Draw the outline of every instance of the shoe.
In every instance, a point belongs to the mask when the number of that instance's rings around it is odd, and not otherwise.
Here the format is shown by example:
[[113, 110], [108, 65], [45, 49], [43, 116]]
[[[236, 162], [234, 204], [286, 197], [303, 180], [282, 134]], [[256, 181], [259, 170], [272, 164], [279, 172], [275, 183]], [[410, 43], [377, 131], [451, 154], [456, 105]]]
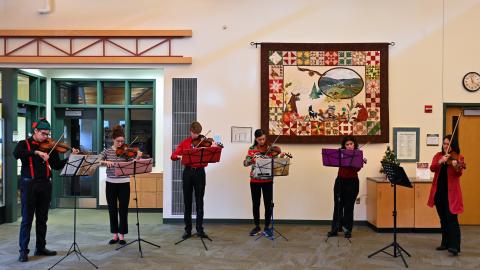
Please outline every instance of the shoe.
[[273, 238], [273, 229], [271, 228], [265, 228], [264, 231], [264, 235], [268, 238]]
[[440, 245], [442, 246], [437, 247], [436, 250], [440, 251], [447, 250], [447, 247]]
[[258, 235], [261, 231], [261, 230], [259, 226], [254, 227], [252, 230], [251, 230], [249, 234], [250, 236], [254, 236]]
[[34, 255], [37, 256], [53, 256], [57, 255], [57, 252], [52, 250], [48, 250], [48, 249], [44, 247], [45, 248], [37, 249], [35, 250]]
[[119, 244], [121, 245], [125, 245], [126, 243], [126, 241], [124, 240], [119, 240]]
[[345, 231], [344, 236], [344, 237], [348, 239], [352, 237], [352, 235], [350, 231]]
[[327, 234], [328, 237], [334, 237], [338, 236], [338, 232], [333, 231], [329, 231]]
[[119, 242], [119, 241], [118, 237], [117, 239], [112, 239], [109, 241], [109, 245], [111, 245], [115, 244]]
[[185, 239], [183, 240], [190, 238], [192, 235], [190, 231], [185, 231], [183, 235], [182, 234], [182, 239]]
[[456, 249], [452, 248], [448, 248], [448, 252], [452, 253], [453, 256], [458, 256], [459, 251]]
[[20, 254], [18, 260], [20, 262], [27, 262], [28, 260], [28, 253], [24, 251], [20, 252]]
[[198, 237], [203, 238], [209, 238], [207, 234], [203, 231], [198, 231], [197, 234]]

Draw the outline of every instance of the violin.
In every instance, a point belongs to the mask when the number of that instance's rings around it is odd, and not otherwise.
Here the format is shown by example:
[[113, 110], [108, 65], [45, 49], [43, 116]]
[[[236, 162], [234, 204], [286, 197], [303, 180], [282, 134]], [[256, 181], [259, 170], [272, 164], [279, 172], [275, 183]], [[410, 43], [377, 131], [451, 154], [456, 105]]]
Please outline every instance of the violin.
[[70, 150], [73, 149], [65, 143], [63, 142], [57, 141], [51, 138], [47, 138], [44, 142], [40, 143], [39, 148], [38, 150], [43, 152], [50, 153], [53, 151], [57, 151], [59, 153], [65, 153]]
[[289, 158], [293, 158], [293, 156], [289, 153], [282, 153], [280, 147], [274, 145], [270, 143], [266, 143], [266, 144], [259, 146], [261, 145], [257, 145], [257, 149], [259, 150], [261, 155], [267, 155], [271, 157], [285, 156]]
[[199, 135], [198, 137], [192, 140], [192, 147], [194, 148], [207, 147], [211, 147], [215, 142], [217, 146], [222, 148], [224, 147], [223, 144], [219, 143], [217, 143], [211, 138], [207, 138], [207, 137], [203, 135]]
[[138, 156], [139, 148], [137, 147], [132, 147], [131, 145], [127, 144], [123, 144], [122, 146], [118, 147], [117, 148], [115, 152], [117, 157], [132, 158], [134, 158]]
[[456, 170], [459, 171], [462, 169], [466, 169], [466, 164], [465, 162], [460, 160], [459, 158], [459, 154], [455, 151], [450, 151], [449, 153], [449, 157], [446, 163], [448, 165], [452, 165], [453, 167], [453, 161], [457, 161], [457, 163], [455, 167]]

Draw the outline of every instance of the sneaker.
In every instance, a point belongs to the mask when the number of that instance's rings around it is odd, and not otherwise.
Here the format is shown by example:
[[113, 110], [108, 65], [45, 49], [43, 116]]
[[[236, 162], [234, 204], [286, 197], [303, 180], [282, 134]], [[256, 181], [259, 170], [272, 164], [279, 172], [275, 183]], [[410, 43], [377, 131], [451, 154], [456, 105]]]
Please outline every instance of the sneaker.
[[190, 238], [192, 235], [190, 231], [185, 231], [183, 235], [182, 234], [182, 239], [185, 239], [183, 240]]
[[20, 262], [27, 262], [28, 260], [28, 252], [22, 251], [21, 250], [18, 260]]
[[259, 226], [254, 227], [252, 230], [251, 230], [249, 234], [250, 236], [254, 236], [258, 235], [261, 231], [261, 230]]
[[34, 253], [35, 256], [53, 256], [57, 255], [57, 252], [52, 250], [48, 250], [48, 249], [44, 247], [45, 248], [36, 249]]
[[264, 233], [264, 235], [268, 238], [273, 238], [273, 229], [271, 228], [265, 228]]
[[334, 237], [338, 236], [338, 232], [334, 231], [329, 231], [327, 234], [328, 237]]

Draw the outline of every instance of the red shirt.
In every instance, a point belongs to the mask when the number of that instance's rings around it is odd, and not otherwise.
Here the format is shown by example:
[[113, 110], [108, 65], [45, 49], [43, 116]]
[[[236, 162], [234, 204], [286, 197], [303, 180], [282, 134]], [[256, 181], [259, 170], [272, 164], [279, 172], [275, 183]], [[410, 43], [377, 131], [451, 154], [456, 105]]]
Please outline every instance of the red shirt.
[[[175, 161], [180, 159], [179, 156], [181, 156], [184, 149], [192, 149], [192, 137], [188, 137], [188, 138], [184, 140], [177, 146], [176, 150], [172, 153], [171, 158], [171, 160]], [[208, 166], [208, 163], [199, 163], [197, 164], [192, 165], [189, 167], [198, 168], [202, 168]]]
[[342, 178], [346, 179], [351, 178], [358, 178], [358, 172], [360, 169], [361, 168], [345, 167], [339, 167], [338, 174], [339, 177]]

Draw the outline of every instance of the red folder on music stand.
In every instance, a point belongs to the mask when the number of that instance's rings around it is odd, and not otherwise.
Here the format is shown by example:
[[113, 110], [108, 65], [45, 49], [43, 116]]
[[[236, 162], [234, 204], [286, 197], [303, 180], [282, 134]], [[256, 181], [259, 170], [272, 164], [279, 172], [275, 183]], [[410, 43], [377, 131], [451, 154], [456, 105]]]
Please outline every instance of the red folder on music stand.
[[152, 171], [153, 161], [151, 158], [149, 159], [143, 159], [135, 160], [127, 162], [117, 162], [116, 164], [115, 171], [115, 175], [118, 176], [127, 176], [131, 175], [147, 173]]
[[189, 166], [199, 164], [215, 163], [220, 161], [221, 154], [222, 148], [220, 147], [202, 147], [200, 148], [183, 149], [182, 155], [182, 165]]

